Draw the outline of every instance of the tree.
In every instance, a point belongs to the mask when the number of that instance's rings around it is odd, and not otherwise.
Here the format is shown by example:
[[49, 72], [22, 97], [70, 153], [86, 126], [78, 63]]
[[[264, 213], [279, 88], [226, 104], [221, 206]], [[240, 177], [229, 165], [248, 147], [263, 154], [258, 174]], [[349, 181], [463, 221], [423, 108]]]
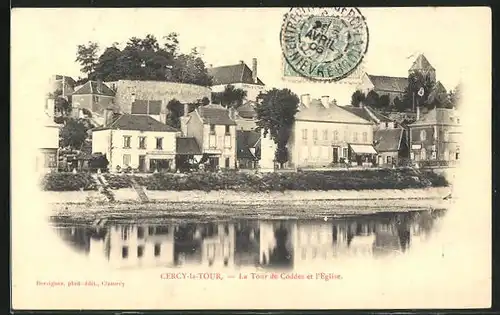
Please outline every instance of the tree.
[[61, 142], [61, 146], [65, 147], [69, 146], [75, 149], [80, 148], [83, 143], [87, 137], [88, 126], [82, 121], [70, 118], [71, 119], [67, 119], [64, 125], [61, 130], [60, 134]]
[[357, 90], [352, 94], [351, 99], [351, 105], [355, 107], [360, 107], [361, 103], [364, 102], [366, 97], [364, 93], [358, 90]]
[[376, 106], [377, 108], [382, 109], [388, 108], [390, 103], [390, 99], [388, 95], [384, 94], [379, 97], [378, 102]]
[[[418, 72], [414, 72], [409, 75], [408, 80], [408, 85], [404, 91], [403, 100], [405, 104], [404, 108], [409, 108], [413, 109], [414, 107], [426, 105], [426, 102], [434, 86], [434, 83], [430, 77]], [[423, 88], [424, 93], [421, 97], [418, 93], [421, 88]]]
[[288, 161], [288, 152], [287, 145], [291, 134], [291, 130], [295, 120], [295, 116], [298, 111], [299, 97], [288, 89], [278, 89], [274, 88], [267, 92], [263, 97], [262, 103], [257, 105], [256, 109], [257, 117], [257, 125], [260, 130], [263, 130], [264, 136], [270, 135], [271, 138], [277, 146], [275, 154], [275, 159], [281, 166]]
[[77, 45], [77, 53], [76, 62], [80, 63], [81, 67], [81, 72], [89, 75], [93, 73], [97, 62], [97, 54], [99, 47], [97, 43], [93, 42], [89, 42], [85, 45]]
[[448, 97], [451, 104], [451, 106], [455, 107], [456, 108], [460, 106], [460, 102], [462, 98], [462, 85], [460, 82], [454, 89], [450, 91]]
[[173, 100], [170, 100], [166, 107], [168, 111], [168, 113], [166, 119], [166, 124], [178, 129], [180, 128], [180, 119], [183, 115], [184, 110], [183, 105], [181, 102], [176, 99], [171, 99]]
[[365, 103], [367, 106], [376, 107], [377, 107], [379, 100], [379, 94], [372, 90], [368, 92], [365, 99]]
[[236, 88], [232, 85], [226, 85], [223, 92], [218, 92], [212, 93], [212, 99], [213, 103], [220, 104], [224, 107], [229, 107], [233, 106], [237, 108], [243, 104], [243, 101], [247, 95], [246, 91], [242, 89]]
[[144, 38], [133, 37], [129, 39], [122, 51], [115, 45], [106, 48], [104, 52], [97, 58], [88, 57], [90, 48], [83, 45], [78, 46], [78, 56], [81, 63], [86, 65], [84, 73], [87, 73], [87, 79], [94, 80], [100, 79], [105, 81], [128, 80], [145, 80], [166, 81], [195, 84], [205, 86], [210, 86], [212, 82], [201, 56], [196, 49], [193, 49], [190, 54], [178, 54], [179, 42], [177, 33], [171, 33], [163, 38], [165, 42], [162, 45], [153, 35], [149, 34]]

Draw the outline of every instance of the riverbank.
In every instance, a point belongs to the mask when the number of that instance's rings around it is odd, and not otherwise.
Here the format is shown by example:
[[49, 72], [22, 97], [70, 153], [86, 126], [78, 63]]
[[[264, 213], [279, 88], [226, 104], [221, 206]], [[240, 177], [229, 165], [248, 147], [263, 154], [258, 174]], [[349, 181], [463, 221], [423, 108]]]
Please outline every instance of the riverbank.
[[146, 191], [150, 202], [142, 204], [136, 200], [136, 192], [132, 189], [121, 189], [115, 190], [116, 203], [88, 201], [93, 199], [92, 195], [98, 193], [93, 191], [71, 192], [44, 192], [45, 200], [51, 207], [51, 216], [85, 222], [99, 218], [127, 220], [132, 219], [178, 218], [182, 219], [189, 218], [218, 219], [239, 217], [264, 219], [269, 218], [287, 218], [322, 219], [335, 216], [344, 215], [370, 214], [380, 212], [400, 212], [435, 209], [447, 209], [453, 202], [442, 198], [450, 193], [450, 188], [430, 188], [426, 189], [388, 190], [293, 192], [244, 193], [229, 191], [206, 192], [202, 191]]

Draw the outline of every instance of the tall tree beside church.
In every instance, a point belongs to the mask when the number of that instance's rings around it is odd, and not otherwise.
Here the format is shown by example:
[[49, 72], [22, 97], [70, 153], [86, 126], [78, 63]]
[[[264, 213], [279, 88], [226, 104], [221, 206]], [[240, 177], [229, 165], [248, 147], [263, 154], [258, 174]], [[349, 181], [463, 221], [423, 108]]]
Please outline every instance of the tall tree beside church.
[[273, 88], [264, 95], [261, 103], [256, 106], [257, 119], [256, 123], [259, 129], [263, 131], [264, 136], [270, 135], [271, 138], [277, 146], [275, 153], [275, 161], [279, 163], [281, 166], [288, 161], [288, 150], [287, 146], [291, 133], [292, 127], [295, 121], [295, 116], [298, 111], [299, 97], [288, 89], [279, 89]]
[[[413, 105], [423, 107], [421, 106], [425, 106], [430, 93], [434, 87], [434, 83], [429, 76], [424, 75], [418, 72], [415, 73], [411, 73], [408, 78], [408, 85], [405, 90], [403, 96], [404, 108], [409, 109], [413, 109]], [[418, 92], [422, 87], [423, 89], [424, 93], [421, 97]]]
[[462, 84], [460, 82], [454, 89], [450, 91], [448, 96], [449, 98], [449, 100], [452, 106], [456, 108], [460, 107], [461, 103], [463, 90], [462, 88]]

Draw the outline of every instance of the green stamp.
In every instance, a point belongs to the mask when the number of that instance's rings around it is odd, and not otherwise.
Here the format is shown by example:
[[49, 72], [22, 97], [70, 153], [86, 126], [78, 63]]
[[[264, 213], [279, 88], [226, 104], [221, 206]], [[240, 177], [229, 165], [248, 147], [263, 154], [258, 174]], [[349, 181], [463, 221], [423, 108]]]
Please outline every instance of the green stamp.
[[361, 63], [368, 49], [369, 32], [365, 19], [357, 8], [343, 7], [334, 7], [330, 8], [292, 8], [285, 16], [280, 35], [280, 40], [285, 62], [283, 69], [284, 77], [294, 77], [301, 76], [312, 80], [323, 81], [338, 81], [350, 75]]

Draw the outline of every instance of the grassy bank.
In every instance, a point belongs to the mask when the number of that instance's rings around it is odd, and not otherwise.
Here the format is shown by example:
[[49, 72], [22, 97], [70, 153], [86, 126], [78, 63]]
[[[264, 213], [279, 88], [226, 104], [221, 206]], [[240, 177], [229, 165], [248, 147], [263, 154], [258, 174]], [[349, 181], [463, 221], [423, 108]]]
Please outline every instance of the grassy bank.
[[[449, 185], [444, 176], [436, 174], [430, 171], [423, 171], [417, 172], [410, 169], [388, 169], [382, 170], [316, 172], [272, 173], [256, 174], [233, 172], [210, 173], [206, 172], [193, 173], [182, 176], [174, 174], [154, 174], [147, 176], [104, 174], [110, 186], [115, 189], [131, 187], [131, 177], [148, 190], [188, 191], [192, 190], [213, 191], [225, 190], [255, 192], [278, 191], [338, 190], [389, 189], [412, 189], [432, 187], [443, 187]], [[96, 189], [90, 174], [53, 173], [45, 175], [42, 181], [42, 190], [53, 191], [90, 190]]]

